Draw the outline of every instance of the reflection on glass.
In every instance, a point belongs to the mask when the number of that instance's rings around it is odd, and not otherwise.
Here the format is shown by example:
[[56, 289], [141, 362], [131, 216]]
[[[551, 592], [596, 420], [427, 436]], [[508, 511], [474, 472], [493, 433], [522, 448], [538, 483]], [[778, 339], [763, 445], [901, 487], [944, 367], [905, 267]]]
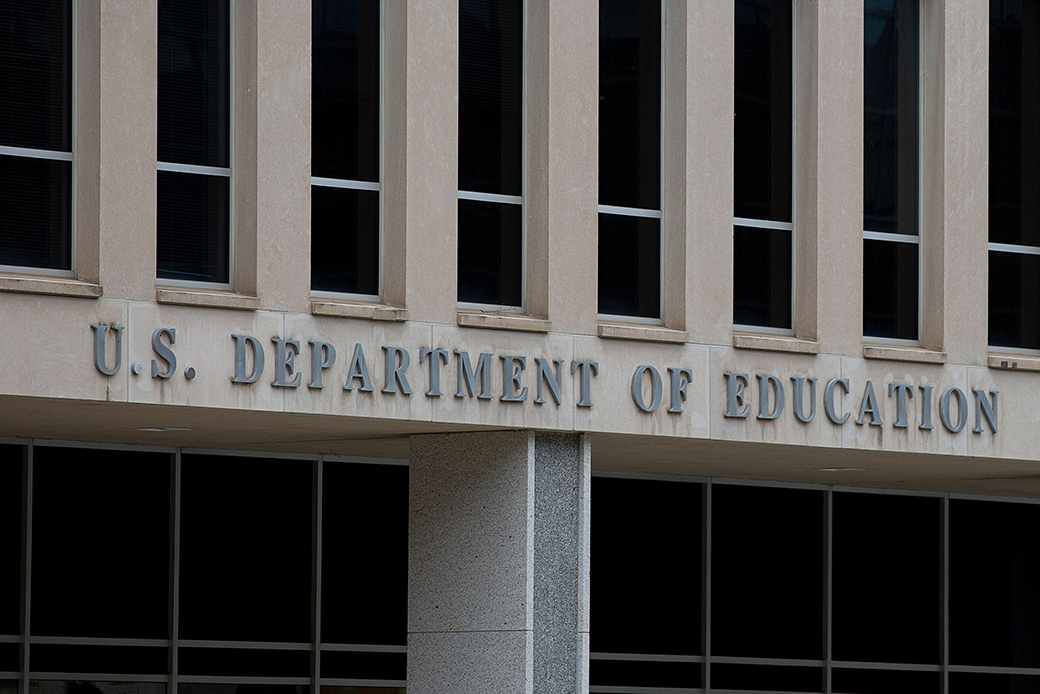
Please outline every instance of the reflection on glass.
[[29, 685], [30, 694], [166, 694], [166, 685], [161, 683], [110, 682], [94, 681], [30, 680]]
[[304, 685], [266, 684], [192, 684], [178, 683], [178, 694], [309, 694], [311, 687]]

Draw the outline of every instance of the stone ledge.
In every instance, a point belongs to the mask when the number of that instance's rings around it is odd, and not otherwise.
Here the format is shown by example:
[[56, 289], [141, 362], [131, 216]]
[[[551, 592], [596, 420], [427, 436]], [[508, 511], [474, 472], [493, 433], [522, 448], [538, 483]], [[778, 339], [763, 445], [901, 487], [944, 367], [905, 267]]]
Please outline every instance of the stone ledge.
[[314, 315], [353, 318], [383, 321], [400, 322], [409, 320], [409, 313], [407, 309], [392, 307], [380, 304], [358, 304], [342, 302], [311, 300], [311, 312]]
[[733, 337], [733, 347], [741, 349], [772, 351], [806, 354], [819, 354], [819, 343], [794, 337], [736, 333]]
[[598, 326], [598, 336], [602, 338], [684, 344], [688, 341], [688, 332], [657, 326], [625, 325], [601, 323]]
[[874, 345], [863, 345], [863, 358], [938, 364], [944, 364], [947, 360], [947, 354], [944, 352], [911, 347], [894, 347]]
[[156, 299], [157, 303], [188, 306], [218, 308], [238, 310], [256, 310], [260, 308], [259, 298], [228, 292], [210, 292], [186, 289], [157, 288], [156, 293]]
[[0, 280], [0, 292], [8, 292], [95, 299], [102, 297], [103, 289], [101, 285], [69, 279], [25, 276], [2, 276]]
[[988, 367], [1005, 370], [1013, 370], [1037, 372], [1040, 371], [1040, 357], [1005, 354], [990, 354], [988, 357]]
[[478, 328], [500, 330], [509, 330], [540, 333], [548, 333], [552, 327], [550, 321], [517, 314], [467, 312], [459, 311], [457, 315], [457, 324], [462, 327]]

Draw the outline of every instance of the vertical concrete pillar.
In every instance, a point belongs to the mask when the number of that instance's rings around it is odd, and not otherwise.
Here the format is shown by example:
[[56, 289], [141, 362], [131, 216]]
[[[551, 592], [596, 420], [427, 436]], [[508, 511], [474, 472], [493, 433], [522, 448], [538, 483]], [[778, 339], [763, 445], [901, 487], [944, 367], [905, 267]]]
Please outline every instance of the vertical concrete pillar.
[[411, 442], [409, 536], [408, 681], [410, 694], [588, 692], [589, 448], [588, 437], [517, 432], [488, 433], [417, 436]]

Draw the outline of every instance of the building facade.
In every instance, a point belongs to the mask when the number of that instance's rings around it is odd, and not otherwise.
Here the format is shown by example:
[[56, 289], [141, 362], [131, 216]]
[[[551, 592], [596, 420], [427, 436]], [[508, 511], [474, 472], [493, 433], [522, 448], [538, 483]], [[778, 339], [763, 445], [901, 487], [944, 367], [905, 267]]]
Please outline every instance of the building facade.
[[486, 692], [1040, 692], [1040, 86], [1040, 4], [1035, 0], [277, 0], [0, 0], [0, 694], [334, 694]]

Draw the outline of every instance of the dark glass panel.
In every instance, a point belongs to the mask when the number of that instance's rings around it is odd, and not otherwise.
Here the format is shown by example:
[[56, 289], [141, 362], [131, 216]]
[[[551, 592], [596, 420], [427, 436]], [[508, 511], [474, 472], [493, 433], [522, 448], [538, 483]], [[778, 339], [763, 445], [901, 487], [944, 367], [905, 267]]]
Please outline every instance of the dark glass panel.
[[599, 200], [601, 204], [656, 210], [661, 208], [661, 94], [662, 26], [660, 0], [600, 0], [600, 44], [599, 179]]
[[75, 679], [68, 680], [34, 680], [29, 682], [30, 691], [34, 694], [165, 694], [168, 685], [161, 683], [109, 682], [97, 681], [86, 681]]
[[1001, 675], [970, 673], [955, 673], [949, 674], [949, 694], [1040, 694], [1040, 677], [1032, 676]]
[[842, 669], [835, 668], [832, 677], [832, 691], [841, 694], [940, 694], [940, 677], [938, 672], [870, 670]]
[[158, 160], [162, 162], [224, 167], [229, 166], [230, 105], [230, 0], [158, 0]]
[[702, 675], [700, 663], [691, 663], [632, 661], [616, 661], [592, 659], [589, 664], [589, 673], [590, 687], [651, 687], [672, 688], [688, 690], [700, 687]]
[[312, 211], [311, 252], [312, 266], [311, 287], [315, 290], [370, 295], [379, 295], [379, 192], [319, 186], [312, 186]]
[[1040, 667], [1040, 517], [1040, 507], [1032, 505], [960, 500], [950, 500], [950, 612], [949, 622], [951, 663], [962, 665], [1017, 667]]
[[262, 650], [240, 649], [198, 648], [179, 647], [178, 651], [179, 671], [182, 675], [201, 676], [286, 677], [308, 677], [310, 673], [311, 653], [305, 650]]
[[310, 642], [313, 462], [305, 461], [190, 455], [182, 456], [180, 584], [180, 637], [187, 639], [295, 642]]
[[735, 7], [736, 26], [735, 43], [735, 89], [734, 176], [735, 217], [792, 222], [792, 0], [737, 0]]
[[1040, 349], [1040, 256], [990, 251], [989, 284], [989, 345], [1030, 349]]
[[459, 57], [459, 190], [516, 195], [522, 195], [523, 23], [523, 0], [460, 0]]
[[406, 653], [355, 652], [323, 651], [321, 657], [322, 678], [361, 680], [378, 680], [401, 681], [406, 680]]
[[931, 664], [939, 661], [941, 569], [940, 554], [940, 499], [879, 494], [835, 492], [833, 498], [833, 650], [834, 660], [872, 662]]
[[[21, 668], [20, 649], [20, 645], [16, 643], [0, 643], [0, 672], [5, 673], [17, 673]], [[0, 681], [0, 694], [4, 694], [5, 690], [4, 685], [13, 684], [5, 681]]]
[[[0, 145], [57, 151], [71, 151], [72, 29], [72, 0], [0, 0], [0, 95]], [[7, 182], [8, 176], [0, 175], [0, 180]]]
[[1034, 0], [990, 0], [989, 154], [989, 237], [991, 242], [1040, 246], [1040, 52], [1040, 5]]
[[[591, 585], [591, 651], [597, 653], [623, 653], [697, 655], [701, 653], [701, 604], [702, 486], [697, 484], [595, 477], [592, 484], [595, 501], [592, 541], [593, 562]], [[627, 663], [616, 667], [623, 669], [635, 665]]]
[[822, 668], [791, 667], [785, 666], [737, 665], [714, 663], [711, 669], [711, 685], [713, 691], [726, 690], [751, 691], [812, 692], [823, 692], [824, 673]]
[[789, 329], [791, 325], [792, 291], [792, 231], [736, 226], [734, 230], [734, 324]]
[[[0, 635], [19, 635], [20, 631], [22, 569], [23, 507], [23, 467], [24, 447], [11, 445], [0, 445], [0, 566], [6, 567], [0, 573]], [[0, 672], [9, 670], [0, 664]]]
[[[712, 654], [723, 656], [814, 659], [823, 658], [824, 548], [824, 494], [818, 491], [723, 485], [717, 483], [712, 490]], [[741, 685], [737, 689], [753, 689], [757, 686]], [[800, 682], [802, 675], [791, 674]]]
[[64, 270], [71, 270], [71, 162], [0, 155], [0, 219], [4, 220], [0, 234], [0, 265], [9, 265]]
[[336, 589], [322, 591], [322, 643], [405, 645], [407, 629], [408, 517], [408, 467], [402, 466], [337, 463], [324, 463], [323, 484], [323, 537], [322, 584]]
[[77, 673], [115, 673], [141, 675], [165, 675], [168, 670], [168, 658], [167, 649], [163, 647], [135, 647], [33, 644], [30, 649], [32, 672]]
[[309, 694], [311, 688], [305, 685], [247, 684], [190, 684], [178, 683], [178, 694]]
[[350, 686], [341, 687], [337, 686], [322, 685], [320, 689], [321, 694], [406, 694], [406, 690], [404, 687], [398, 688], [394, 687]]
[[661, 297], [661, 260], [660, 219], [604, 214], [599, 214], [599, 314], [659, 318]]
[[229, 283], [229, 256], [230, 252], [229, 213], [230, 179], [226, 177], [159, 171], [157, 181], [157, 270], [159, 278], [219, 283]]
[[863, 281], [864, 313], [864, 335], [871, 337], [894, 338], [913, 340], [918, 338], [919, 245], [912, 243], [891, 242], [866, 239], [864, 243], [864, 277]]
[[314, 0], [312, 10], [312, 176], [377, 182], [379, 178], [380, 44], [380, 0]]
[[458, 200], [458, 301], [492, 305], [518, 307], [522, 305], [523, 247], [523, 205], [467, 200]]
[[[31, 633], [43, 636], [134, 638], [168, 638], [169, 540], [171, 455], [158, 453], [35, 446], [34, 450]], [[37, 670], [36, 650], [33, 646], [33, 670]]]
[[864, 87], [864, 230], [917, 235], [918, 231], [919, 119], [919, 0], [865, 0], [864, 38], [865, 42]]

